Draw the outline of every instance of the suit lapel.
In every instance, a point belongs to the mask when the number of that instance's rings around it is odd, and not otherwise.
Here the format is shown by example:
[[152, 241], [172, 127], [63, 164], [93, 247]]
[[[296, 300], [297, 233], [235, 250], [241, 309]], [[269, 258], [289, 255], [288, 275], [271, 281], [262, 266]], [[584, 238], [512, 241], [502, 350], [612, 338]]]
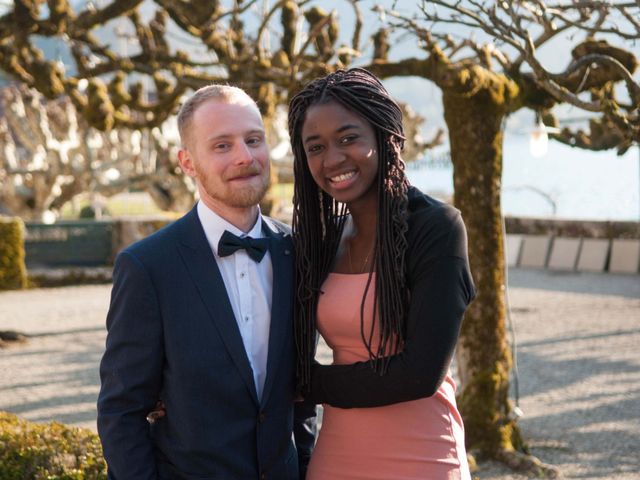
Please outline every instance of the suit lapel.
[[255, 402], [259, 404], [251, 367], [243, 344], [242, 339], [225, 286], [214, 256], [209, 245], [195, 208], [185, 217], [184, 228], [179, 245], [179, 251], [198, 291], [227, 349], [250, 393]]
[[268, 398], [277, 373], [280, 360], [285, 356], [288, 361], [292, 361], [283, 349], [288, 335], [292, 334], [293, 328], [291, 321], [293, 265], [293, 245], [290, 235], [268, 231], [268, 227], [264, 230], [270, 238], [269, 250], [272, 262], [273, 276], [272, 302], [267, 365], [267, 372], [261, 402], [265, 405]]

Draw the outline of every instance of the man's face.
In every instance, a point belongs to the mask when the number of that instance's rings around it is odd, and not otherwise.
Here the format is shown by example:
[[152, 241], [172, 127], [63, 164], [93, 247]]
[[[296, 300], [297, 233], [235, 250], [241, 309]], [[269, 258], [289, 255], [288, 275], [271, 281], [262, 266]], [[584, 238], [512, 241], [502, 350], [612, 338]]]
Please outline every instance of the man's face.
[[269, 155], [262, 118], [254, 104], [228, 103], [220, 99], [212, 99], [199, 106], [194, 113], [184, 140], [184, 149], [180, 151], [179, 157], [181, 166], [186, 173], [195, 179], [202, 201], [210, 208], [222, 216], [231, 210], [248, 209], [257, 205], [267, 191], [269, 180]]

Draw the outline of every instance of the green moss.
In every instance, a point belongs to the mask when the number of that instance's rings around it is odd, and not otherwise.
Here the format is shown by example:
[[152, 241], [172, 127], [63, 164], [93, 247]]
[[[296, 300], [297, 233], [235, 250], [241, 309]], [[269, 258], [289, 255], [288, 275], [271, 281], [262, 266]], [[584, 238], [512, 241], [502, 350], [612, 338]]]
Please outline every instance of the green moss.
[[0, 217], [0, 290], [21, 289], [27, 287], [27, 279], [25, 263], [24, 236], [24, 226], [22, 220], [18, 218], [12, 218]]
[[4, 480], [99, 480], [106, 479], [106, 464], [102, 456], [102, 450], [97, 435], [87, 429], [73, 428], [57, 423], [38, 424], [25, 421], [12, 414], [0, 411], [0, 478]]
[[109, 131], [113, 127], [114, 121], [114, 107], [109, 96], [107, 87], [101, 79], [97, 78], [93, 78], [89, 81], [88, 92], [88, 103], [83, 113], [85, 117], [91, 125], [101, 131]]
[[458, 399], [460, 410], [464, 413], [465, 429], [468, 433], [467, 440], [472, 449], [480, 451], [483, 455], [493, 457], [496, 452], [503, 450], [514, 450], [515, 446], [512, 440], [515, 434], [519, 437], [519, 433], [514, 433], [517, 429], [514, 423], [509, 419], [507, 414], [510, 409], [510, 404], [506, 395], [507, 378], [501, 368], [497, 368], [475, 373], [473, 380], [464, 390]]
[[125, 73], [119, 70], [114, 77], [108, 85], [108, 92], [112, 101], [114, 108], [119, 108], [130, 103], [132, 99], [126, 89], [125, 80]]
[[297, 22], [299, 14], [298, 5], [293, 1], [286, 1], [282, 7], [281, 12], [281, 21], [283, 29], [283, 34], [281, 43], [283, 51], [287, 54], [289, 62], [293, 58], [294, 54], [297, 29]]

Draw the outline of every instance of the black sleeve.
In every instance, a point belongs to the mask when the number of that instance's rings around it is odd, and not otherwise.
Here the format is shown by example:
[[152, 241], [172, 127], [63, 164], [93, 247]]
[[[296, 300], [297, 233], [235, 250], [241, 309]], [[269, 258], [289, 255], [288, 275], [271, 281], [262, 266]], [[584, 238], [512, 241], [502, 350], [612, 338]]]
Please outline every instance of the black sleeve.
[[466, 231], [459, 213], [450, 206], [444, 214], [434, 219], [432, 215], [411, 224], [408, 236], [409, 247], [407, 253], [407, 280], [410, 291], [410, 303], [408, 312], [406, 341], [402, 352], [389, 358], [388, 371], [383, 375], [376, 373], [367, 361], [348, 365], [315, 365], [312, 370], [311, 392], [307, 400], [343, 408], [375, 407], [432, 396], [438, 389], [448, 370], [459, 334], [463, 313], [475, 294], [467, 259]]

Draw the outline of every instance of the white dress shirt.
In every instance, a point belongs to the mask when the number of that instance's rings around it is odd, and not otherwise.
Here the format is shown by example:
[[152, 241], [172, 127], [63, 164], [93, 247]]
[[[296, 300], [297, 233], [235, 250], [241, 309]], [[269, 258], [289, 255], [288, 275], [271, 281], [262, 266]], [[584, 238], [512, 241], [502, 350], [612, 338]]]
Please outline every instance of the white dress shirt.
[[226, 289], [252, 370], [258, 396], [260, 400], [266, 376], [272, 295], [272, 285], [273, 273], [270, 255], [268, 251], [259, 263], [252, 260], [244, 249], [237, 250], [234, 254], [221, 258], [217, 251], [220, 238], [226, 229], [239, 237], [248, 236], [255, 238], [263, 238], [262, 227], [263, 220], [259, 211], [256, 223], [249, 232], [243, 232], [208, 208], [203, 202], [198, 201], [197, 212], [209, 244], [212, 250], [224, 282]]

